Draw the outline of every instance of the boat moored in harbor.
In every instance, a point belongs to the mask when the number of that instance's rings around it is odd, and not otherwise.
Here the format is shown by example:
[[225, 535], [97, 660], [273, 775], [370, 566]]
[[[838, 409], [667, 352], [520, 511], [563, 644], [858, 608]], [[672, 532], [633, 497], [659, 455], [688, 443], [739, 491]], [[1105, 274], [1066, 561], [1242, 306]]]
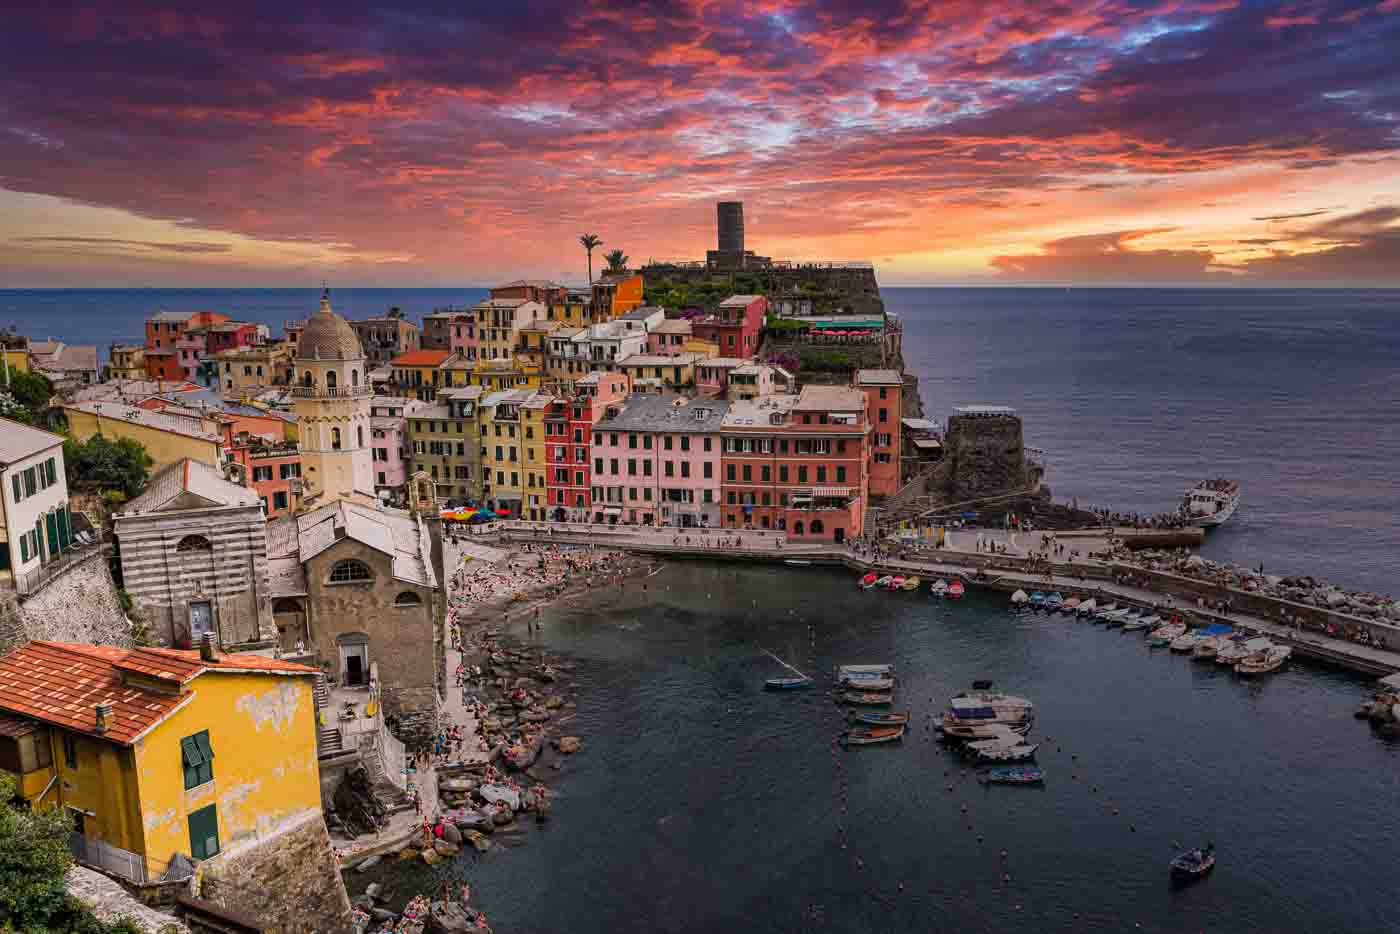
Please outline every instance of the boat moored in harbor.
[[1234, 671], [1241, 675], [1250, 675], [1270, 673], [1279, 669], [1291, 655], [1292, 649], [1287, 646], [1274, 645], [1262, 652], [1251, 654], [1234, 665]]
[[1241, 490], [1238, 481], [1220, 479], [1203, 481], [1186, 492], [1181, 511], [1189, 524], [1209, 528], [1219, 526], [1232, 517], [1240, 504]]
[[852, 722], [872, 726], [881, 726], [886, 727], [907, 725], [909, 718], [909, 713], [899, 713], [861, 710], [853, 710], [848, 712], [848, 719]]
[[788, 677], [786, 678], [773, 678], [765, 680], [765, 689], [774, 691], [793, 690], [811, 687], [815, 683], [811, 677]]
[[1011, 596], [1011, 603], [1014, 608], [1022, 608], [1029, 602], [1029, 595], [1023, 590], [1017, 589]]
[[932, 596], [939, 597], [946, 597], [948, 585], [945, 580], [940, 579], [933, 582], [930, 586], [930, 592]]
[[890, 727], [855, 727], [843, 734], [842, 741], [848, 745], [867, 745], [897, 741], [903, 738], [905, 731], [905, 727], [901, 725]]
[[1012, 784], [1016, 785], [1043, 784], [1045, 771], [1036, 766], [1002, 766], [990, 768], [981, 778], [982, 782], [989, 784]]
[[1170, 861], [1170, 872], [1173, 879], [1180, 881], [1189, 881], [1203, 877], [1212, 871], [1216, 862], [1214, 843], [1208, 843], [1205, 847], [1194, 849], [1178, 855]]
[[965, 590], [965, 586], [961, 580], [954, 579], [948, 586], [946, 595], [950, 599], [960, 599], [964, 596]]

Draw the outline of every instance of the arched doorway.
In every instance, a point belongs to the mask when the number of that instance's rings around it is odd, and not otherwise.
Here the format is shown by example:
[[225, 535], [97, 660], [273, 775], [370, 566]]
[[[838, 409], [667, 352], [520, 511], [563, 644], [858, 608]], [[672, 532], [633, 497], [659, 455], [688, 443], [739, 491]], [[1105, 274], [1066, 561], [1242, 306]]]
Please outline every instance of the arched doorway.
[[309, 631], [306, 624], [305, 610], [300, 600], [293, 598], [281, 598], [274, 601], [272, 608], [274, 623], [278, 630], [281, 649], [285, 653], [295, 653], [298, 642], [302, 643], [304, 648], [308, 648], [309, 638]]

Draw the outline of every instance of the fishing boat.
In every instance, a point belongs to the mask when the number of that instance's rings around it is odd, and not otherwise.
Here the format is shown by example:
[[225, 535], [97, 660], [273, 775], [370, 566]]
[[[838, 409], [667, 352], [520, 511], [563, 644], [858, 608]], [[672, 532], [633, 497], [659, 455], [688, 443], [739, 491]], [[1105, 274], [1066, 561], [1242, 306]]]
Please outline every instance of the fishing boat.
[[1090, 598], [1079, 604], [1077, 612], [1080, 618], [1087, 618], [1092, 616], [1097, 610], [1097, 603], [1094, 598]]
[[1192, 660], [1209, 661], [1214, 659], [1221, 648], [1228, 644], [1233, 628], [1225, 624], [1211, 624], [1199, 630], [1201, 637], [1192, 650]]
[[868, 676], [891, 676], [894, 672], [894, 666], [890, 664], [850, 664], [837, 666], [834, 671], [835, 680], [842, 682], [851, 677]]
[[1172, 859], [1169, 865], [1171, 878], [1181, 881], [1189, 881], [1201, 878], [1210, 873], [1216, 865], [1215, 849], [1213, 843], [1209, 843], [1204, 847], [1183, 852]]
[[922, 583], [921, 578], [917, 576], [913, 576], [906, 579], [901, 588], [905, 591], [913, 592], [918, 590]]
[[1174, 640], [1184, 634], [1187, 628], [1185, 623], [1169, 623], [1149, 632], [1149, 644], [1153, 647], [1166, 647]]
[[1043, 592], [1035, 591], [1029, 596], [1029, 602], [1032, 609], [1039, 609], [1043, 608], [1046, 596]]
[[947, 597], [950, 599], [960, 599], [964, 596], [965, 588], [961, 580], [954, 580], [947, 586]]
[[852, 722], [872, 726], [901, 726], [907, 724], [909, 717], [908, 712], [903, 713], [857, 710], [848, 711], [848, 719]]
[[946, 597], [948, 585], [945, 580], [940, 579], [933, 582], [930, 586], [930, 592], [933, 597]]
[[1279, 669], [1291, 655], [1292, 649], [1287, 646], [1275, 645], [1264, 651], [1250, 655], [1234, 665], [1234, 671], [1241, 675], [1250, 675], [1270, 673]]
[[868, 590], [873, 588], [878, 578], [875, 573], [870, 572], [862, 576], [858, 581], [858, 587], [863, 590]]
[[1029, 597], [1025, 591], [1018, 589], [1011, 596], [1011, 605], [1015, 608], [1019, 609], [1024, 607], [1029, 601]]
[[1103, 621], [1109, 614], [1118, 612], [1120, 608], [1116, 602], [1111, 602], [1099, 607], [1093, 618], [1097, 621]]
[[1190, 630], [1175, 638], [1169, 645], [1170, 651], [1177, 653], [1187, 653], [1192, 652], [1199, 641], [1204, 637], [1199, 630]]
[[1027, 743], [1021, 734], [1003, 725], [995, 728], [989, 738], [968, 742], [964, 747], [964, 751], [982, 761], [992, 761], [1007, 762], [1022, 761], [1032, 758], [1038, 748], [1038, 744]]
[[981, 778], [984, 783], [993, 784], [1013, 784], [1017, 785], [1040, 784], [1044, 781], [1044, 772], [1041, 768], [1034, 766], [1002, 766], [990, 768]]
[[1106, 623], [1109, 627], [1124, 626], [1142, 619], [1144, 615], [1141, 610], [1133, 608], [1124, 611], [1114, 615], [1107, 619]]
[[936, 726], [947, 740], [972, 741], [990, 739], [1000, 735], [1000, 728], [1004, 727], [1019, 735], [1028, 734], [1033, 725], [1033, 720], [1027, 719], [1017, 722], [1001, 722], [994, 720], [960, 717], [955, 713], [951, 711], [944, 713]]
[[1241, 498], [1241, 488], [1237, 481], [1221, 479], [1203, 481], [1185, 493], [1182, 510], [1189, 524], [1206, 528], [1216, 527], [1227, 521], [1237, 511]]
[[1047, 612], [1057, 612], [1063, 607], [1064, 599], [1062, 595], [1058, 592], [1052, 592], [1045, 597], [1043, 605]]
[[765, 690], [780, 691], [801, 689], [811, 687], [815, 682], [811, 677], [785, 677], [765, 679]]
[[1125, 622], [1123, 628], [1127, 631], [1147, 630], [1150, 631], [1167, 622], [1160, 616], [1156, 614], [1150, 615], [1143, 615], [1132, 621], [1131, 625]]
[[887, 588], [893, 579], [893, 575], [886, 575], [879, 578], [875, 581], [873, 586], [878, 587], [883, 587]]
[[954, 710], [973, 710], [986, 709], [1005, 719], [1023, 719], [1033, 716], [1034, 703], [1024, 697], [991, 692], [984, 690], [975, 690], [971, 692], [962, 692], [950, 698], [950, 708]]
[[898, 575], [891, 578], [886, 586], [888, 590], [893, 591], [901, 589], [905, 582], [906, 578], [902, 575]]
[[851, 690], [846, 690], [840, 696], [840, 700], [846, 703], [861, 706], [888, 706], [892, 701], [892, 694], [885, 692], [870, 692]]
[[1232, 667], [1250, 655], [1265, 651], [1274, 645], [1268, 637], [1255, 637], [1246, 639], [1232, 638], [1223, 646], [1216, 653], [1215, 663]]
[[897, 741], [903, 738], [905, 727], [901, 725], [892, 727], [856, 727], [843, 734], [842, 741], [848, 745], [865, 745]]

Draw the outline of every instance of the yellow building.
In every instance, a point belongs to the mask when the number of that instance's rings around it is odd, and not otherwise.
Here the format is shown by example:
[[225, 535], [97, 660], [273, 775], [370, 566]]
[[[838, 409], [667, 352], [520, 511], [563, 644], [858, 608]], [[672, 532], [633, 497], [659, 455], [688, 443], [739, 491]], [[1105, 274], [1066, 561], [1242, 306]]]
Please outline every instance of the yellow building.
[[392, 374], [391, 384], [399, 394], [416, 397], [423, 401], [434, 401], [438, 389], [444, 388], [444, 380], [451, 372], [442, 368], [456, 356], [448, 350], [417, 350], [398, 356], [389, 363]]
[[547, 469], [545, 443], [544, 418], [554, 400], [551, 394], [536, 391], [520, 405], [520, 419], [523, 430], [523, 443], [525, 455], [525, 478], [522, 507], [522, 518], [540, 521], [548, 519]]
[[144, 345], [133, 345], [113, 344], [110, 348], [105, 379], [110, 380], [143, 380], [147, 378]]
[[290, 343], [282, 342], [273, 343], [224, 351], [214, 356], [219, 391], [229, 397], [271, 386], [288, 385], [292, 380], [293, 368]]
[[152, 472], [185, 458], [216, 465], [223, 462], [224, 440], [216, 420], [195, 415], [177, 414], [147, 409], [114, 401], [93, 401], [69, 404], [63, 407], [69, 434], [76, 441], [84, 441], [97, 434], [111, 439], [130, 438], [140, 443], [154, 461]]
[[548, 309], [541, 303], [519, 298], [489, 298], [472, 307], [476, 317], [477, 361], [482, 363], [507, 362], [511, 360], [518, 344], [520, 330], [539, 320], [547, 320]]
[[540, 387], [543, 379], [542, 368], [537, 364], [517, 360], [501, 364], [492, 365], [489, 361], [478, 363], [468, 377], [469, 385], [481, 386], [489, 392], [503, 391], [514, 389], [534, 389]]
[[525, 477], [524, 427], [521, 418], [521, 406], [532, 394], [527, 390], [507, 390], [484, 395], [479, 404], [482, 475], [482, 499], [492, 508], [518, 517], [522, 506]]
[[371, 504], [376, 502], [373, 465], [370, 384], [364, 352], [359, 339], [347, 321], [332, 310], [325, 290], [317, 313], [308, 319], [294, 351], [295, 384], [291, 389], [302, 463], [305, 501], [322, 505], [342, 498]]
[[316, 744], [315, 669], [263, 656], [152, 648], [130, 648], [33, 641], [0, 659], [0, 767], [18, 777], [20, 792], [34, 809], [62, 808], [73, 818], [79, 859], [139, 883], [161, 877], [178, 853], [196, 860], [209, 860], [239, 841], [264, 836], [284, 822], [321, 810], [321, 796]]
[[625, 358], [615, 364], [615, 369], [629, 376], [635, 392], [658, 392], [664, 389], [677, 390], [693, 388], [696, 382], [696, 364], [708, 358], [688, 352], [667, 356], [659, 355], [635, 354]]

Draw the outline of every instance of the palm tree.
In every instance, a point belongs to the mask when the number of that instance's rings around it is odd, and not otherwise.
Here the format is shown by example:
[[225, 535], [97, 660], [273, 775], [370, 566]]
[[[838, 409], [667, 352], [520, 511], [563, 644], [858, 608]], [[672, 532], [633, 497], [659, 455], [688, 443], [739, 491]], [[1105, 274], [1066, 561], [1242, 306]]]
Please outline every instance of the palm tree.
[[608, 264], [608, 272], [613, 273], [621, 273], [626, 272], [629, 257], [620, 249], [616, 249], [605, 254], [604, 258]]
[[597, 235], [589, 233], [580, 236], [579, 241], [587, 252], [588, 260], [588, 278], [591, 286], [592, 281], [592, 253], [594, 249], [602, 245], [603, 241]]

